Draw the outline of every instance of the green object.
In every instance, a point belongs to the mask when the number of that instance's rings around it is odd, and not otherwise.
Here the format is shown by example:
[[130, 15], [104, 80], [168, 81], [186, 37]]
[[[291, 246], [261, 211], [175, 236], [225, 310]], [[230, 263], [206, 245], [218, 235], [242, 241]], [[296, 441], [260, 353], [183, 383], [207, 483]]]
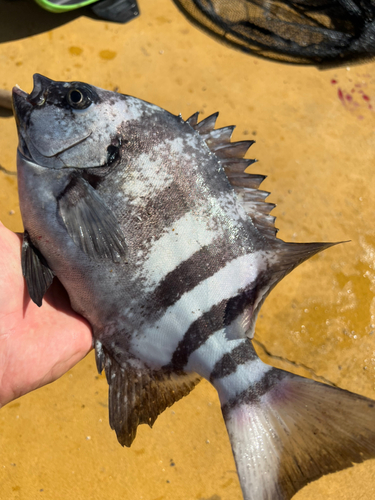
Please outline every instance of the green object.
[[98, 0], [82, 0], [84, 1], [76, 0], [34, 0], [43, 8], [51, 12], [57, 13], [61, 13], [65, 12], [84, 7], [91, 4], [96, 2]]
[[137, 4], [137, 0], [57, 0], [35, 0], [42, 8], [54, 13], [61, 13], [66, 12], [94, 4], [91, 8], [94, 13], [100, 18], [114, 22], [121, 23], [123, 24], [139, 16], [139, 9]]

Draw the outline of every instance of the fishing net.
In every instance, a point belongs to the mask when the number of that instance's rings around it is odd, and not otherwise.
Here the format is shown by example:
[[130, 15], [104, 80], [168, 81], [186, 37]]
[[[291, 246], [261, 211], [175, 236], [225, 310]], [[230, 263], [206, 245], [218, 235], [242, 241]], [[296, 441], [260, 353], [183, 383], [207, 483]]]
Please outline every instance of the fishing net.
[[263, 57], [284, 62], [333, 66], [373, 58], [375, 54], [375, 0], [295, 0], [174, 0], [177, 5], [194, 23], [224, 41], [242, 50]]

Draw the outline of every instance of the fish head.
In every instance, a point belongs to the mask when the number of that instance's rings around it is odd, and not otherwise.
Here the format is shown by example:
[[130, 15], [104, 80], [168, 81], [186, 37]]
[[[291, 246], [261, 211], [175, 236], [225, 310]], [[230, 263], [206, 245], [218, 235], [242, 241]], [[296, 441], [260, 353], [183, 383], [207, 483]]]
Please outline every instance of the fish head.
[[34, 74], [34, 89], [29, 95], [18, 87], [13, 88], [13, 104], [19, 135], [19, 153], [26, 159], [44, 167], [56, 169], [67, 168], [83, 168], [98, 167], [106, 165], [118, 145], [121, 135], [119, 131], [122, 123], [137, 117], [137, 110], [127, 103], [127, 96], [104, 90], [82, 82], [64, 82], [54, 81], [39, 74]]

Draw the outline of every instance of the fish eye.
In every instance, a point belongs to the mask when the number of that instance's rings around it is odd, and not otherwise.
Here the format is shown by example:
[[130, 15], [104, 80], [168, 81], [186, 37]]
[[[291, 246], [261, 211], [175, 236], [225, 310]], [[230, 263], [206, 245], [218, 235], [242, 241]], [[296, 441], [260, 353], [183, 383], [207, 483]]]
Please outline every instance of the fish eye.
[[89, 94], [85, 89], [77, 88], [73, 88], [71, 89], [70, 89], [67, 95], [67, 101], [70, 106], [75, 109], [84, 109], [88, 107], [91, 103], [92, 101]]
[[74, 89], [70, 91], [69, 96], [70, 101], [76, 105], [82, 102], [83, 98], [83, 94], [77, 89]]

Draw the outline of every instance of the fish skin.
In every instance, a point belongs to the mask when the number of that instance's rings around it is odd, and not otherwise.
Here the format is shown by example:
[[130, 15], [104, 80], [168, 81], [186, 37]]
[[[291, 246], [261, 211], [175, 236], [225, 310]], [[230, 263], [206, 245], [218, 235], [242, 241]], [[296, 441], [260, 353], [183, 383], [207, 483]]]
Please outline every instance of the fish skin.
[[264, 177], [242, 173], [252, 161], [241, 158], [253, 141], [230, 143], [233, 127], [214, 130], [217, 113], [198, 123], [197, 113], [186, 121], [144, 101], [77, 82], [56, 82], [35, 74], [33, 91], [29, 95], [17, 88], [12, 92], [19, 137], [17, 160], [20, 206], [25, 229], [23, 252], [23, 271], [31, 297], [39, 306], [53, 276], [57, 276], [67, 290], [73, 309], [87, 318], [92, 327], [99, 373], [104, 369], [109, 386], [109, 421], [122, 445], [131, 446], [139, 423], [153, 424], [160, 412], [191, 391], [203, 376], [218, 390], [245, 500], [288, 499], [309, 480], [375, 456], [375, 408], [371, 400], [278, 370], [261, 362], [250, 341], [259, 309], [272, 288], [299, 263], [333, 244], [293, 244], [277, 239], [270, 205], [265, 202], [268, 193], [257, 190]]

